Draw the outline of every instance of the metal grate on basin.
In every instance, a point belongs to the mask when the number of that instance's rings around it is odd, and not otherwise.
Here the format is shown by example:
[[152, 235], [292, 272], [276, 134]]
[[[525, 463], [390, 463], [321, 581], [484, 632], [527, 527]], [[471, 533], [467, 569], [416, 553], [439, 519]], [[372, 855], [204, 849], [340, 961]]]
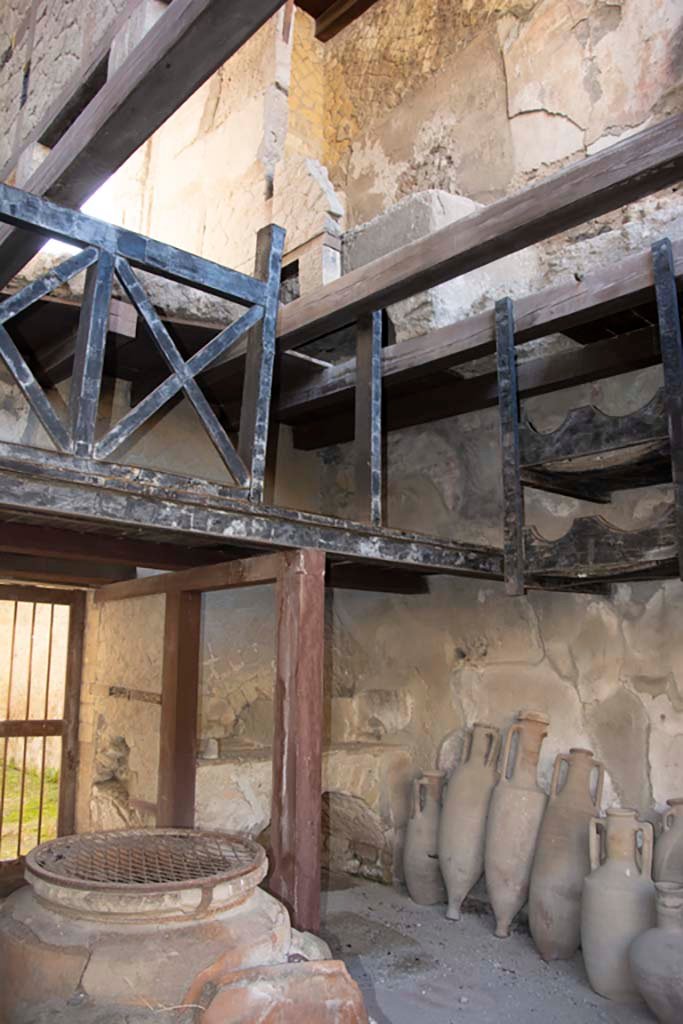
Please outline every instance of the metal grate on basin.
[[122, 892], [157, 892], [187, 888], [237, 879], [262, 865], [266, 854], [259, 844], [243, 836], [220, 832], [210, 832], [176, 829], [133, 829], [98, 832], [60, 838], [40, 845], [26, 856], [26, 865], [33, 874], [53, 884], [73, 888]]

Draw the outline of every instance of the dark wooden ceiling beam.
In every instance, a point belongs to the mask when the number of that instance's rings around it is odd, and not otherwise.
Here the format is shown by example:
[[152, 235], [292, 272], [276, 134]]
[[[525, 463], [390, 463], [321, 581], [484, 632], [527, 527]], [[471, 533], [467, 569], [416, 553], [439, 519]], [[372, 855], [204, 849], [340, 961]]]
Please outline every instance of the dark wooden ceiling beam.
[[53, 583], [62, 586], [87, 587], [97, 587], [131, 579], [135, 572], [133, 567], [67, 559], [28, 556], [11, 554], [0, 554], [0, 579], [36, 583]]
[[377, 0], [334, 0], [326, 5], [324, 10], [315, 18], [315, 37], [323, 42], [328, 41], [372, 6]]
[[354, 321], [362, 314], [369, 313], [465, 273], [678, 182], [683, 178], [683, 114], [679, 114], [577, 163], [516, 194], [493, 203], [483, 209], [353, 271], [281, 308], [278, 332], [281, 349], [293, 348]]
[[75, 559], [83, 562], [106, 563], [167, 570], [171, 571], [223, 561], [231, 556], [224, 549], [197, 547], [193, 548], [126, 538], [118, 538], [95, 533], [79, 532], [51, 527], [9, 522], [3, 522], [0, 526], [0, 552], [28, 556], [63, 559]]
[[[281, 6], [282, 0], [252, 0], [248, 3], [219, 0], [173, 0], [168, 9], [90, 102], [26, 183], [27, 190], [74, 208], [79, 207], [200, 86]], [[20, 270], [44, 243], [44, 237], [6, 228], [0, 232], [0, 279], [4, 284]]]

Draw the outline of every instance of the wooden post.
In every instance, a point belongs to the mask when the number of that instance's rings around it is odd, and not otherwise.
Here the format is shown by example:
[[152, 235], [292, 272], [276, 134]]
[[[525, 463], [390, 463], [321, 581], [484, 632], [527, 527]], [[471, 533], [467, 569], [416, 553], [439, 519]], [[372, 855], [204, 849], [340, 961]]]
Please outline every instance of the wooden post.
[[166, 599], [165, 624], [164, 636], [157, 815], [157, 827], [193, 827], [195, 793], [197, 736], [197, 719], [201, 628], [201, 593], [194, 591], [168, 592]]
[[497, 345], [497, 369], [503, 492], [503, 526], [504, 572], [506, 592], [512, 596], [524, 595], [524, 497], [520, 471], [519, 434], [519, 405], [514, 330], [514, 311], [512, 302], [508, 297], [497, 301], [495, 307], [495, 318]]
[[[70, 601], [64, 707], [64, 727], [62, 742], [57, 832], [59, 836], [72, 834], [75, 828], [79, 722], [86, 606], [86, 595], [82, 592], [72, 594]], [[51, 592], [45, 589], [43, 598], [36, 596], [36, 600], [50, 600]]]
[[356, 517], [358, 521], [380, 527], [382, 521], [382, 428], [381, 417], [382, 395], [381, 365], [382, 345], [382, 311], [377, 311], [371, 315], [360, 317], [357, 326], [355, 412], [355, 485]]
[[278, 587], [277, 661], [275, 695], [275, 725], [273, 745], [273, 788], [271, 829], [272, 859], [271, 892], [290, 909], [294, 927], [317, 932], [320, 924], [321, 809], [322, 771], [324, 602], [324, 551], [305, 549], [286, 553]]

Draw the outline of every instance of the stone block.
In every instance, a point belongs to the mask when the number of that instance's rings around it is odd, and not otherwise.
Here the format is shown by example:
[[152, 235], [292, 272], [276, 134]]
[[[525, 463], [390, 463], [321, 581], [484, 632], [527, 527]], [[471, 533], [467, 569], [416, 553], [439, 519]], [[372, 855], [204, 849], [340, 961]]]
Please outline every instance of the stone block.
[[[477, 270], [390, 306], [389, 315], [395, 327], [397, 343], [419, 335], [490, 307], [496, 299], [505, 295], [517, 296], [531, 291], [539, 275], [537, 255], [531, 248], [496, 261]], [[409, 196], [372, 220], [346, 233], [343, 240], [343, 271], [347, 273], [394, 251], [409, 242], [417, 240], [480, 210], [483, 206], [463, 196], [433, 189]]]
[[25, 188], [35, 172], [50, 152], [49, 147], [36, 142], [28, 145], [22, 151], [18, 157], [15, 172], [15, 185], [19, 188]]

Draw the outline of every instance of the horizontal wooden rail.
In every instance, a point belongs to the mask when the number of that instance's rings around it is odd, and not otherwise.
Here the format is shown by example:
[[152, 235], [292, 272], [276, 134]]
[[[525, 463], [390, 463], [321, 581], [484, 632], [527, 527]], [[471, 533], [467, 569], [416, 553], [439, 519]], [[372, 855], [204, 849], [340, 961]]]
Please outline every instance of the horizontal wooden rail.
[[475, 269], [677, 182], [683, 178], [683, 113], [666, 120], [573, 165], [516, 194], [500, 200], [475, 213], [350, 272], [330, 284], [288, 304], [281, 311], [278, 330], [281, 349], [293, 348], [354, 321], [360, 316]]
[[[522, 399], [617, 375], [653, 365], [660, 361], [659, 345], [655, 328], [647, 327], [616, 338], [608, 338], [573, 351], [561, 352], [524, 361], [518, 367], [518, 392]], [[430, 386], [428, 380], [419, 391], [415, 388], [406, 393], [390, 394], [386, 397], [384, 422], [388, 431], [451, 417], [495, 406], [498, 402], [497, 373], [488, 373], [462, 380], [454, 377], [450, 383]], [[345, 409], [337, 415], [328, 415], [322, 420], [314, 420], [294, 426], [294, 442], [296, 447], [309, 450], [352, 440], [354, 435], [352, 409]]]
[[[515, 342], [519, 345], [655, 299], [651, 252], [647, 249], [601, 270], [587, 274], [582, 279], [550, 287], [515, 301], [516, 334]], [[495, 349], [494, 314], [493, 309], [384, 349], [382, 353], [382, 383], [389, 388], [410, 380], [421, 378], [493, 353]], [[285, 422], [296, 422], [315, 409], [350, 404], [353, 400], [356, 376], [356, 360], [352, 358], [323, 371], [310, 380], [289, 388], [282, 394], [276, 407], [277, 418]], [[683, 239], [672, 243], [677, 277], [683, 280]]]
[[[267, 283], [172, 246], [79, 212], [67, 209], [38, 196], [0, 183], [0, 221], [37, 233], [40, 245], [46, 236], [71, 244], [97, 247], [129, 261], [133, 265], [180, 283], [200, 287], [203, 291], [240, 302], [264, 305], [267, 298]], [[0, 278], [5, 277], [0, 246]]]
[[100, 603], [134, 597], [140, 597], [163, 593], [204, 592], [275, 582], [280, 572], [282, 555], [270, 554], [174, 572], [157, 574], [102, 587], [95, 592], [95, 603]]
[[41, 720], [16, 720], [0, 721], [0, 738], [62, 736], [64, 732], [65, 721], [61, 719]]

